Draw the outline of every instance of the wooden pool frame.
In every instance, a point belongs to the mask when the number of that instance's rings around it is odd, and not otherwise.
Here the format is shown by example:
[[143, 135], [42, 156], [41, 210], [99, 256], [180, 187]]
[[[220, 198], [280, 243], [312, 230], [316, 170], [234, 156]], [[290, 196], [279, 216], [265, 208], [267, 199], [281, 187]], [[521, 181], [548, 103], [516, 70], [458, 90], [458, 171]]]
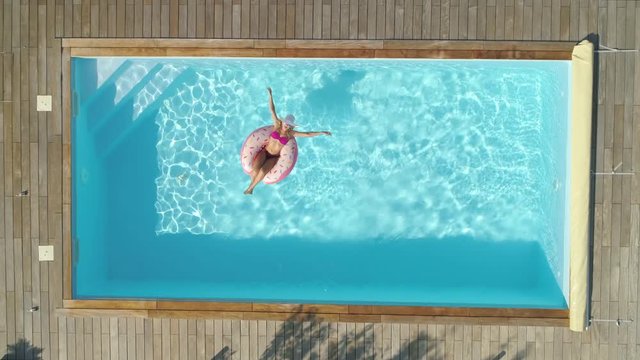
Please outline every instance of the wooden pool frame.
[[70, 91], [71, 57], [75, 56], [228, 57], [338, 58], [402, 58], [572, 60], [573, 42], [466, 41], [390, 40], [272, 40], [250, 39], [123, 39], [110, 38], [90, 39], [65, 38], [62, 43], [63, 179], [63, 204], [70, 210], [63, 213], [63, 289], [63, 308], [55, 310], [58, 314], [68, 316], [122, 316], [152, 318], [214, 318], [256, 320], [273, 320], [306, 319], [310, 316], [319, 321], [340, 322], [441, 323], [558, 326], [569, 326], [569, 310], [547, 309], [436, 307], [423, 306], [334, 305], [320, 304], [283, 304], [244, 302], [222, 302], [146, 300], [85, 300], [73, 299], [72, 284], [71, 191], [71, 98]]

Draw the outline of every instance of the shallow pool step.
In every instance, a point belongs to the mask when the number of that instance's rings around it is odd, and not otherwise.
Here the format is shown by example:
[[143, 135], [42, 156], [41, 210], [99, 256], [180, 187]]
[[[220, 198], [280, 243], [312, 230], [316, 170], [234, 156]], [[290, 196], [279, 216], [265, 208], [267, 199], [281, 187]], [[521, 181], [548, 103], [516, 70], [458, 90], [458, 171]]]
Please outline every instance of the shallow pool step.
[[164, 90], [155, 97], [153, 101], [146, 106], [134, 120], [133, 115], [133, 109], [130, 117], [122, 116], [128, 120], [126, 124], [117, 128], [113, 128], [102, 136], [96, 139], [97, 151], [98, 156], [103, 157], [109, 156], [137, 128], [147, 121], [153, 121], [158, 110], [163, 103], [165, 99], [175, 95], [181, 88], [187, 80], [192, 79], [195, 73], [192, 69], [186, 68], [174, 78], [172, 82], [164, 87]]
[[133, 120], [135, 121], [146, 108], [155, 102], [174, 81], [185, 69], [187, 67], [181, 66], [176, 66], [169, 64], [165, 64], [162, 68], [154, 77], [154, 78], [145, 85], [135, 96], [133, 106]]
[[136, 94], [135, 90], [139, 89], [139, 85], [149, 79], [148, 75], [154, 70], [158, 70], [161, 65], [145, 62], [135, 62], [120, 76], [115, 81], [116, 91], [114, 99], [114, 104], [117, 104], [130, 94]]
[[126, 95], [120, 98], [118, 102], [114, 104], [109, 108], [101, 112], [99, 108], [95, 114], [88, 114], [88, 116], [97, 116], [102, 118], [91, 130], [97, 136], [101, 136], [102, 133], [110, 131], [110, 128], [119, 127], [118, 123], [124, 121], [130, 121], [133, 111], [133, 105], [135, 97], [149, 82], [153, 80], [157, 73], [162, 69], [162, 65], [157, 64], [148, 71], [143, 78], [139, 79], [133, 87], [127, 91]]
[[105, 114], [107, 109], [111, 109], [114, 105], [114, 101], [116, 93], [116, 81], [131, 67], [132, 63], [130, 60], [125, 60], [105, 79], [102, 80], [95, 90], [78, 108], [79, 113], [84, 113], [86, 114], [85, 118], [89, 129], [95, 127], [102, 119], [101, 114]]

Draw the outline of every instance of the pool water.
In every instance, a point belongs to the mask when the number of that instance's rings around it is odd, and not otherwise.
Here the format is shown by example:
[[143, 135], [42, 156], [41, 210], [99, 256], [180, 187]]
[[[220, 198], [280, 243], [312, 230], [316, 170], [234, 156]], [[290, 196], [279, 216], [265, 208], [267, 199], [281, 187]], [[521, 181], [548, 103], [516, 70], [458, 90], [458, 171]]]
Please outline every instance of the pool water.
[[[567, 266], [565, 244], [565, 199], [569, 182], [567, 169], [569, 61], [498, 61], [243, 59], [73, 58], [73, 202], [74, 298], [158, 298], [310, 303], [390, 304], [456, 306], [566, 308]], [[300, 157], [292, 173], [281, 184], [257, 186], [252, 196], [242, 195], [249, 182], [239, 163], [239, 150], [248, 133], [271, 122], [266, 87], [272, 87], [278, 115], [295, 114], [301, 131], [330, 130], [334, 136], [298, 139]]]

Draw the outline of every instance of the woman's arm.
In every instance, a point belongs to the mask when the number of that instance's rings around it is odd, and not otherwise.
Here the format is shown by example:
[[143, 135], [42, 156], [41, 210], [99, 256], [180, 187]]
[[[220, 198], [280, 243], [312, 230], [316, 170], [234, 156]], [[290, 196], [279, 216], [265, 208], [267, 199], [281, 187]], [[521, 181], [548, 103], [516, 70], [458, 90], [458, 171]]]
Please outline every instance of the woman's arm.
[[332, 135], [331, 132], [327, 131], [315, 132], [303, 132], [293, 131], [293, 136], [296, 137], [313, 137], [323, 135], [331, 136]]
[[275, 106], [273, 100], [272, 94], [272, 90], [269, 86], [267, 89], [269, 96], [269, 104], [272, 118], [274, 122], [274, 126], [277, 128], [280, 127], [281, 123], [280, 119], [277, 116]]

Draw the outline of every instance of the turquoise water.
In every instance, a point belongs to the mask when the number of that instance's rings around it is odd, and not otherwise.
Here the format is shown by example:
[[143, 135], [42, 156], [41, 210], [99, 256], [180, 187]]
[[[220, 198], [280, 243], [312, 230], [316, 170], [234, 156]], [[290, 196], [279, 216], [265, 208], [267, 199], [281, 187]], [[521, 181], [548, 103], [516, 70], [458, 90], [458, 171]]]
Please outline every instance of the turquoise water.
[[[225, 59], [73, 58], [72, 65], [74, 97], [73, 168], [74, 297], [82, 298], [153, 298], [332, 303], [411, 304], [420, 305], [566, 308], [565, 213], [569, 62], [554, 61], [303, 60]], [[241, 194], [250, 181], [239, 165], [239, 150], [246, 136], [254, 129], [270, 123], [266, 87], [271, 85], [279, 115], [295, 114], [302, 131], [329, 130], [334, 136], [299, 139], [299, 160], [291, 175], [278, 185], [258, 185], [252, 197]]]

